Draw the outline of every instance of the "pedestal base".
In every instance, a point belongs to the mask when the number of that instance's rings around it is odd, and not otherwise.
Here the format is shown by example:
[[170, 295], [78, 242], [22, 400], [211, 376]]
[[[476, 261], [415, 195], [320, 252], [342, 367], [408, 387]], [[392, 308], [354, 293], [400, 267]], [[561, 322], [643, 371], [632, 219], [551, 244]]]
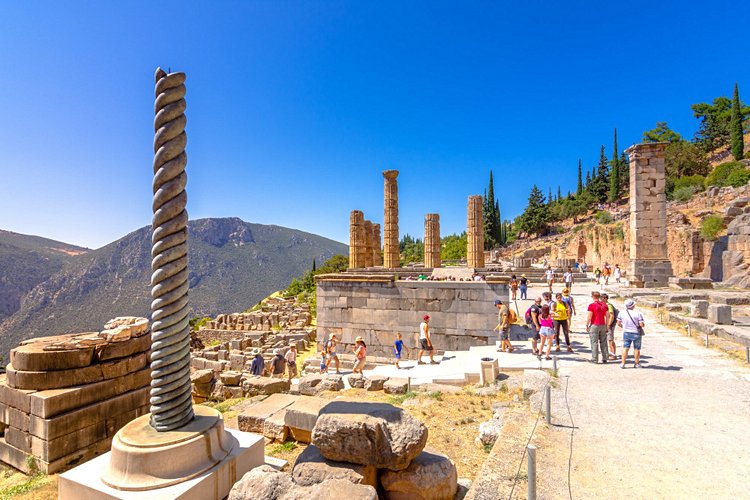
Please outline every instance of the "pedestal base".
[[629, 283], [631, 287], [645, 288], [666, 287], [669, 285], [669, 278], [673, 276], [673, 271], [671, 263], [668, 259], [661, 260], [651, 259], [638, 259], [636, 260], [631, 260], [628, 277]]

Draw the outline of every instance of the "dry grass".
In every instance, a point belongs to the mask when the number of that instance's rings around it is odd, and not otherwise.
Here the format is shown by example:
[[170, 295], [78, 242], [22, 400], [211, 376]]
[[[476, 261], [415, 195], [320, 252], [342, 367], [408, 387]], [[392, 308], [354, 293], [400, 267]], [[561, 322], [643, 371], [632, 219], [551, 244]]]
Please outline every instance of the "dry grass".
[[28, 476], [15, 469], [5, 465], [0, 465], [0, 500], [12, 499], [35, 500], [54, 500], [58, 498], [57, 483], [57, 475], [49, 475], [40, 474], [33, 476]]

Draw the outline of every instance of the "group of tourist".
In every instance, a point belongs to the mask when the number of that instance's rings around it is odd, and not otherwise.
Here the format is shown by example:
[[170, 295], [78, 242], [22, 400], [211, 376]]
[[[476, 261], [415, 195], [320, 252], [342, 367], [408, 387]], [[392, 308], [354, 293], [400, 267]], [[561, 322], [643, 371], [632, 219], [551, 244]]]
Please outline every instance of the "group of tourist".
[[618, 264], [615, 264], [614, 268], [606, 261], [602, 268], [597, 267], [594, 271], [594, 281], [599, 284], [609, 285], [610, 276], [612, 276], [617, 284], [621, 283], [622, 271]]
[[252, 358], [250, 370], [252, 375], [261, 376], [269, 375], [274, 378], [278, 378], [283, 379], [286, 372], [289, 381], [298, 374], [297, 361], [297, 346], [295, 341], [291, 341], [287, 352], [283, 353], [282, 349], [277, 348], [272, 351], [274, 355], [270, 362], [270, 367], [266, 368], [264, 359], [259, 348], [256, 348], [251, 351]]

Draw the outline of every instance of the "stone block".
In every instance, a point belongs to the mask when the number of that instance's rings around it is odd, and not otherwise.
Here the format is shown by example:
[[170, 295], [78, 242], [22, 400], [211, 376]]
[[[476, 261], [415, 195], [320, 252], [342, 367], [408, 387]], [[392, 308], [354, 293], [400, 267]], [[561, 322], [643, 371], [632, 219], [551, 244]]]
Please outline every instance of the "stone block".
[[457, 470], [454, 463], [446, 456], [434, 450], [428, 449], [418, 455], [405, 470], [399, 471], [385, 470], [381, 477], [381, 482], [386, 498], [395, 500], [408, 499], [454, 500], [457, 489]]
[[238, 426], [240, 430], [248, 432], [262, 433], [263, 429], [263, 423], [266, 419], [291, 405], [297, 401], [300, 397], [282, 393], [272, 395], [260, 402], [242, 410], [238, 417]]
[[723, 325], [732, 325], [732, 313], [731, 306], [727, 305], [711, 304], [708, 309], [708, 320], [713, 323]]
[[295, 483], [302, 486], [309, 486], [318, 484], [328, 479], [341, 479], [349, 481], [354, 484], [366, 484], [374, 487], [378, 487], [378, 470], [374, 467], [327, 460], [315, 445], [309, 445], [296, 460], [292, 473], [292, 478]]
[[66, 370], [85, 367], [92, 364], [94, 353], [94, 347], [64, 350], [45, 350], [45, 344], [39, 343], [33, 343], [19, 346], [10, 351], [10, 361], [15, 370], [30, 371]]
[[26, 413], [30, 413], [31, 403], [31, 395], [38, 391], [30, 390], [18, 389], [11, 387], [6, 383], [5, 374], [0, 377], [0, 403], [16, 408]]
[[383, 385], [383, 389], [385, 393], [390, 394], [406, 394], [408, 387], [408, 383], [406, 379], [396, 378], [389, 378]]
[[389, 380], [389, 377], [381, 375], [372, 375], [365, 378], [364, 388], [368, 391], [378, 391], [383, 389], [385, 382]]
[[707, 318], [708, 314], [709, 302], [706, 300], [691, 300], [691, 316], [695, 318]]
[[332, 401], [326, 399], [308, 396], [300, 396], [298, 400], [286, 407], [285, 420], [285, 424], [289, 429], [290, 434], [295, 440], [308, 443], [311, 442], [311, 434], [321, 410]]
[[125, 342], [120, 342], [110, 343], [96, 347], [94, 353], [94, 359], [100, 361], [104, 361], [118, 358], [122, 358], [134, 355], [138, 353], [149, 351], [151, 346], [151, 333], [137, 337], [133, 337]]
[[242, 374], [237, 371], [225, 371], [221, 373], [220, 378], [221, 382], [226, 386], [240, 386]]
[[242, 387], [244, 394], [248, 397], [259, 395], [270, 395], [289, 391], [290, 385], [288, 380], [268, 377], [251, 376], [242, 379]]
[[285, 442], [288, 436], [289, 430], [285, 423], [285, 414], [286, 410], [283, 409], [268, 417], [263, 423], [262, 435], [266, 438], [280, 442]]
[[31, 437], [27, 431], [23, 431], [14, 427], [7, 427], [5, 431], [5, 441], [10, 445], [26, 453], [31, 453]]

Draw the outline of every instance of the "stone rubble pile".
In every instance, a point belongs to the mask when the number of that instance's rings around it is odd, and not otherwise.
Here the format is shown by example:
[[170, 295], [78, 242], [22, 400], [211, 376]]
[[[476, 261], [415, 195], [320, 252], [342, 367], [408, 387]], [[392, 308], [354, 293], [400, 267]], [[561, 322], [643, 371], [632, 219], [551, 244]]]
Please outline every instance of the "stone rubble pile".
[[150, 373], [149, 360], [151, 337], [147, 318], [121, 317], [109, 321], [101, 332], [81, 333], [39, 338], [23, 342], [11, 351], [6, 373], [0, 380], [0, 460], [26, 473], [30, 473], [37, 469], [47, 473], [57, 472], [107, 451], [116, 432], [128, 422], [149, 412]]
[[264, 301], [260, 310], [244, 313], [221, 314], [217, 316], [215, 320], [208, 321], [202, 329], [209, 330], [263, 331], [279, 328], [304, 328], [311, 324], [312, 317], [308, 304], [298, 304], [295, 298], [287, 299], [279, 297], [271, 297]]

